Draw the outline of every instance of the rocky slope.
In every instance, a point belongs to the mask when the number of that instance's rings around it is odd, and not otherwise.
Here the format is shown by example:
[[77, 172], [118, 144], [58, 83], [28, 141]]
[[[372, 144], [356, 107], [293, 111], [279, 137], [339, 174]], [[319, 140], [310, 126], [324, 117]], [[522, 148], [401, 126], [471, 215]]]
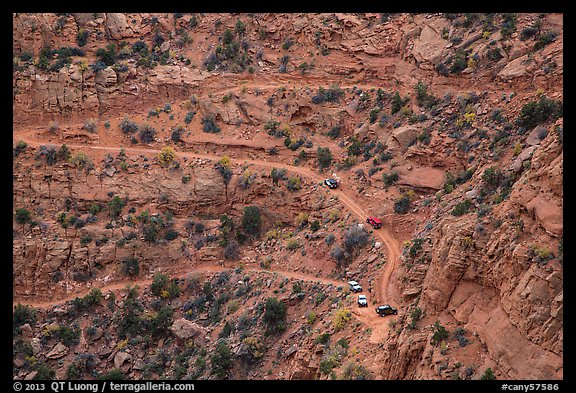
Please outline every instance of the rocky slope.
[[[563, 20], [559, 14], [118, 14], [13, 14], [13, 19], [13, 183], [15, 212], [13, 241], [14, 301], [35, 306], [35, 318], [20, 309], [15, 329], [14, 377], [32, 379], [55, 369], [56, 377], [96, 378], [116, 369], [131, 378], [350, 379], [476, 379], [492, 375], [504, 379], [563, 379], [563, 92]], [[287, 306], [287, 329], [270, 335], [263, 313], [267, 299], [278, 296]], [[122, 336], [117, 334], [130, 310], [125, 304], [135, 306], [139, 327], [157, 327], [161, 353], [149, 345], [152, 337], [139, 331]], [[149, 286], [158, 271], [178, 279], [179, 295], [153, 294]], [[352, 277], [361, 281], [371, 302], [367, 310], [358, 308], [344, 283]], [[383, 219], [386, 233], [370, 231], [366, 238], [354, 229], [369, 214]], [[105, 297], [91, 305], [97, 324], [76, 298], [99, 286]], [[245, 219], [247, 206], [258, 206], [261, 231], [253, 238]], [[380, 318], [372, 310], [380, 302], [397, 305], [400, 315]], [[341, 179], [340, 194], [321, 185], [321, 178], [333, 175]], [[141, 283], [141, 303], [133, 305], [125, 285]], [[236, 325], [241, 314], [251, 327], [248, 333]], [[218, 288], [212, 298], [198, 282]], [[400, 261], [388, 258], [402, 244]], [[75, 321], [78, 331], [58, 333]], [[241, 283], [259, 281], [247, 292]], [[190, 271], [197, 274], [192, 283], [185, 280]], [[66, 339], [80, 331], [79, 341]], [[235, 295], [245, 303], [230, 304]]]

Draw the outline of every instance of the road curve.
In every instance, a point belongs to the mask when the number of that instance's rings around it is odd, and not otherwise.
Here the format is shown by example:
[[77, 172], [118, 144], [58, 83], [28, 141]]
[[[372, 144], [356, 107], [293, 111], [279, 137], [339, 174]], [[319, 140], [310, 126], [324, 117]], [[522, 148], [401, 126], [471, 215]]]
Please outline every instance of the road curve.
[[[392, 303], [398, 303], [391, 295], [389, 288], [390, 277], [396, 266], [400, 255], [399, 243], [385, 227], [374, 231], [374, 235], [381, 240], [387, 251], [387, 261], [379, 281], [378, 292], [380, 301], [386, 300]], [[256, 159], [231, 158], [232, 163], [241, 164], [250, 163], [261, 167], [284, 169], [321, 183], [324, 179], [323, 176], [307, 168], [295, 166], [279, 162]], [[161, 150], [153, 148], [105, 146], [95, 146], [87, 144], [66, 144], [69, 148], [110, 152], [120, 152], [121, 148], [127, 153], [150, 154], [157, 154]], [[363, 223], [368, 215], [347, 193], [340, 188], [330, 191]], [[345, 282], [324, 279], [292, 272], [284, 272], [276, 271], [276, 273], [290, 277], [305, 280], [311, 280], [326, 283], [330, 283], [334, 285], [345, 285]], [[220, 156], [178, 150], [177, 154], [182, 157], [214, 160], [218, 160]], [[115, 283], [99, 289], [119, 289], [129, 284], [149, 284], [151, 279], [142, 279], [144, 280]], [[25, 303], [37, 307], [48, 307], [73, 299], [80, 295], [76, 294], [67, 299], [62, 299], [52, 302]], [[205, 271], [222, 271], [228, 269], [217, 266], [203, 266], [187, 272], [184, 276], [191, 273]], [[374, 321], [374, 317], [367, 310], [360, 309], [355, 312], [364, 321]], [[28, 137], [20, 137], [16, 140], [22, 140], [31, 146], [45, 145], [50, 143], [35, 140]]]

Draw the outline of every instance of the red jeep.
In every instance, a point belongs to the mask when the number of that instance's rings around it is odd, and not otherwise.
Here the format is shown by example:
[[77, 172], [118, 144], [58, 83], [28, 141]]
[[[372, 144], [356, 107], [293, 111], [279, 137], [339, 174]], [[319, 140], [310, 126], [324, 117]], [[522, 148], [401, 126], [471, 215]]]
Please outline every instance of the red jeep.
[[370, 224], [374, 229], [378, 229], [382, 227], [382, 223], [378, 218], [372, 217], [368, 217], [366, 220], [366, 222]]

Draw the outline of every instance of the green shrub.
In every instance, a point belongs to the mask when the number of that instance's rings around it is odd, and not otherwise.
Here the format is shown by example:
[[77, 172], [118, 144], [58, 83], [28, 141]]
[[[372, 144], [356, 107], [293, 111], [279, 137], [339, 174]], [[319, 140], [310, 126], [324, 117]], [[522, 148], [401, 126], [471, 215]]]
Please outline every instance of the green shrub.
[[399, 176], [396, 171], [395, 173], [394, 171], [390, 173], [384, 173], [382, 176], [385, 188], [387, 188], [391, 186], [396, 183], [399, 179]]
[[19, 224], [23, 225], [31, 222], [31, 212], [24, 208], [20, 208], [16, 210], [15, 215], [15, 221]]
[[56, 377], [56, 372], [48, 365], [42, 362], [38, 362], [36, 366], [34, 371], [36, 371], [36, 375], [33, 378], [33, 380], [52, 380]]
[[92, 242], [93, 239], [91, 235], [89, 234], [85, 235], [80, 238], [80, 244], [81, 246], [85, 246]]
[[439, 321], [434, 322], [433, 331], [434, 332], [430, 343], [435, 346], [441, 342], [441, 341], [446, 340], [449, 336], [449, 334], [445, 327], [440, 324]]
[[119, 123], [120, 130], [121, 129], [124, 134], [129, 135], [133, 134], [137, 132], [139, 128], [135, 122], [130, 121], [127, 117], [123, 117], [125, 118]]
[[151, 126], [147, 124], [146, 124], [140, 128], [139, 134], [139, 138], [141, 143], [150, 143], [154, 142], [154, 138], [157, 133], [156, 129]]
[[534, 51], [537, 51], [542, 49], [551, 43], [555, 41], [558, 35], [558, 33], [554, 31], [547, 31], [538, 37], [538, 39], [534, 46]]
[[97, 379], [105, 381], [120, 380], [126, 380], [127, 378], [120, 369], [114, 369], [103, 375], [102, 375]]
[[331, 333], [324, 333], [317, 336], [314, 342], [316, 344], [320, 344], [325, 345], [329, 343], [331, 335], [329, 334]]
[[310, 228], [312, 232], [315, 232], [319, 230], [320, 228], [320, 222], [318, 220], [314, 220], [311, 224]]
[[287, 170], [283, 169], [272, 168], [270, 175], [270, 176], [272, 179], [274, 184], [277, 184], [279, 180], [285, 180], [286, 178], [286, 171]]
[[517, 15], [513, 13], [504, 13], [502, 16], [502, 20], [501, 32], [502, 38], [506, 39], [510, 37], [516, 30]]
[[325, 102], [337, 102], [345, 94], [337, 85], [333, 85], [328, 89], [321, 87], [318, 88], [318, 94], [312, 97], [312, 102], [315, 104], [319, 104]]
[[21, 326], [27, 323], [33, 326], [36, 322], [36, 309], [30, 306], [19, 304], [17, 304], [13, 311], [13, 330], [14, 334], [17, 334]]
[[162, 306], [154, 316], [154, 317], [147, 321], [147, 327], [153, 337], [161, 336], [167, 333], [170, 326], [172, 325], [173, 321], [174, 310], [170, 306], [166, 305], [167, 306]]
[[287, 188], [291, 191], [296, 191], [301, 189], [301, 183], [302, 179], [299, 177], [295, 176], [291, 176], [288, 180], [287, 184]]
[[427, 92], [427, 87], [422, 81], [418, 81], [418, 82], [415, 86], [417, 102], [420, 107], [430, 108], [434, 106], [437, 102], [437, 98]]
[[116, 195], [111, 200], [107, 205], [109, 210], [109, 214], [111, 218], [118, 218], [126, 204], [126, 201]]
[[411, 207], [411, 201], [410, 197], [406, 194], [402, 194], [402, 196], [395, 201], [394, 205], [394, 209], [395, 213], [401, 214], [405, 214], [408, 213]]
[[77, 34], [76, 39], [77, 45], [80, 47], [82, 47], [86, 45], [89, 37], [89, 33], [88, 31], [84, 29], [80, 29]]
[[19, 140], [13, 150], [14, 155], [17, 156], [23, 151], [25, 150], [25, 149], [28, 145], [27, 143], [21, 140]]
[[317, 156], [318, 164], [320, 168], [320, 170], [327, 168], [331, 165], [333, 157], [331, 152], [329, 148], [327, 146], [326, 148], [318, 147], [317, 150]]
[[521, 127], [523, 127], [527, 130], [531, 130], [538, 125], [547, 121], [554, 121], [563, 116], [563, 102], [558, 100], [549, 99], [545, 96], [541, 96], [539, 100], [530, 102], [524, 105], [521, 110], [520, 115], [516, 122]]
[[498, 168], [494, 167], [490, 167], [485, 170], [482, 176], [482, 179], [484, 183], [484, 189], [488, 191], [494, 191], [500, 184], [504, 177], [502, 170]]
[[99, 60], [108, 66], [111, 66], [115, 64], [117, 56], [116, 48], [114, 44], [111, 43], [106, 46], [106, 48], [100, 48], [96, 51], [96, 55]]
[[391, 114], [393, 115], [401, 110], [409, 101], [409, 97], [402, 98], [397, 90], [392, 98], [391, 105]]
[[164, 238], [168, 241], [172, 241], [178, 238], [179, 237], [179, 233], [176, 230], [170, 229], [165, 234]]
[[359, 156], [362, 152], [362, 145], [358, 139], [354, 136], [349, 139], [350, 144], [347, 148], [348, 157], [349, 156]]
[[157, 225], [155, 223], [151, 223], [151, 224], [146, 226], [143, 228], [144, 240], [151, 243], [155, 243], [157, 241], [158, 231]]
[[491, 368], [487, 368], [484, 373], [481, 377], [480, 379], [483, 380], [496, 380], [495, 374]]
[[89, 156], [87, 155], [83, 152], [78, 152], [71, 156], [69, 160], [71, 164], [75, 166], [76, 168], [81, 169], [89, 170], [93, 168], [93, 163]]
[[129, 257], [122, 260], [122, 270], [125, 275], [130, 277], [134, 277], [138, 275], [140, 271], [139, 262], [137, 258]]
[[262, 221], [259, 208], [256, 206], [246, 206], [243, 210], [242, 222], [242, 226], [243, 230], [246, 234], [253, 235], [258, 235], [260, 232], [262, 224]]
[[291, 251], [295, 250], [300, 247], [300, 245], [297, 239], [291, 239], [287, 241], [286, 249]]
[[272, 334], [279, 333], [283, 332], [286, 328], [286, 313], [287, 309], [285, 304], [281, 301], [274, 297], [267, 299], [265, 303], [265, 311], [263, 316], [263, 320], [267, 327], [266, 332], [267, 335]]
[[335, 126], [331, 128], [331, 129], [327, 134], [330, 138], [335, 139], [340, 136], [341, 128], [340, 126]]
[[227, 341], [223, 339], [221, 339], [217, 342], [215, 350], [210, 359], [212, 371], [213, 374], [222, 379], [228, 375], [228, 371], [232, 366], [233, 354]]
[[451, 214], [455, 216], [461, 216], [467, 213], [472, 203], [470, 200], [467, 199], [457, 204], [452, 211]]
[[352, 225], [345, 231], [342, 243], [346, 251], [351, 252], [356, 250], [367, 245], [369, 238], [369, 234], [366, 229], [357, 225]]
[[166, 288], [169, 282], [169, 278], [166, 274], [158, 273], [154, 275], [154, 277], [150, 287], [152, 294], [153, 294], [157, 296], [161, 296], [162, 291]]
[[344, 369], [341, 379], [346, 380], [367, 380], [371, 379], [371, 374], [370, 370], [359, 364], [352, 363], [348, 363]]

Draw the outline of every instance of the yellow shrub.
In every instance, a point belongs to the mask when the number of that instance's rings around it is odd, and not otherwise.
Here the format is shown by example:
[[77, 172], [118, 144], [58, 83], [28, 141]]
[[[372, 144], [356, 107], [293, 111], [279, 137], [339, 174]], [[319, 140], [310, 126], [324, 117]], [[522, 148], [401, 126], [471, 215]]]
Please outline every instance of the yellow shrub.
[[473, 124], [471, 123], [475, 120], [476, 114], [474, 113], [467, 113], [465, 114], [464, 115], [464, 122], [468, 124]]
[[351, 312], [345, 307], [340, 307], [336, 312], [333, 321], [333, 326], [335, 329], [337, 331], [343, 328], [350, 319], [351, 317]]
[[297, 227], [301, 227], [305, 225], [308, 221], [309, 215], [306, 213], [299, 213], [296, 218], [295, 221], [296, 228]]
[[279, 233], [277, 229], [272, 229], [268, 231], [267, 231], [265, 235], [266, 240], [270, 240], [277, 239], [279, 235]]
[[168, 146], [163, 148], [162, 149], [160, 153], [158, 153], [158, 158], [159, 162], [163, 165], [167, 165], [171, 163], [174, 159], [176, 154], [173, 148]]
[[117, 345], [116, 349], [119, 350], [123, 349], [128, 343], [129, 341], [129, 339], [125, 339], [125, 340], [119, 342]]
[[231, 160], [229, 156], [224, 156], [219, 160], [219, 164], [223, 167], [230, 169], [231, 167]]

